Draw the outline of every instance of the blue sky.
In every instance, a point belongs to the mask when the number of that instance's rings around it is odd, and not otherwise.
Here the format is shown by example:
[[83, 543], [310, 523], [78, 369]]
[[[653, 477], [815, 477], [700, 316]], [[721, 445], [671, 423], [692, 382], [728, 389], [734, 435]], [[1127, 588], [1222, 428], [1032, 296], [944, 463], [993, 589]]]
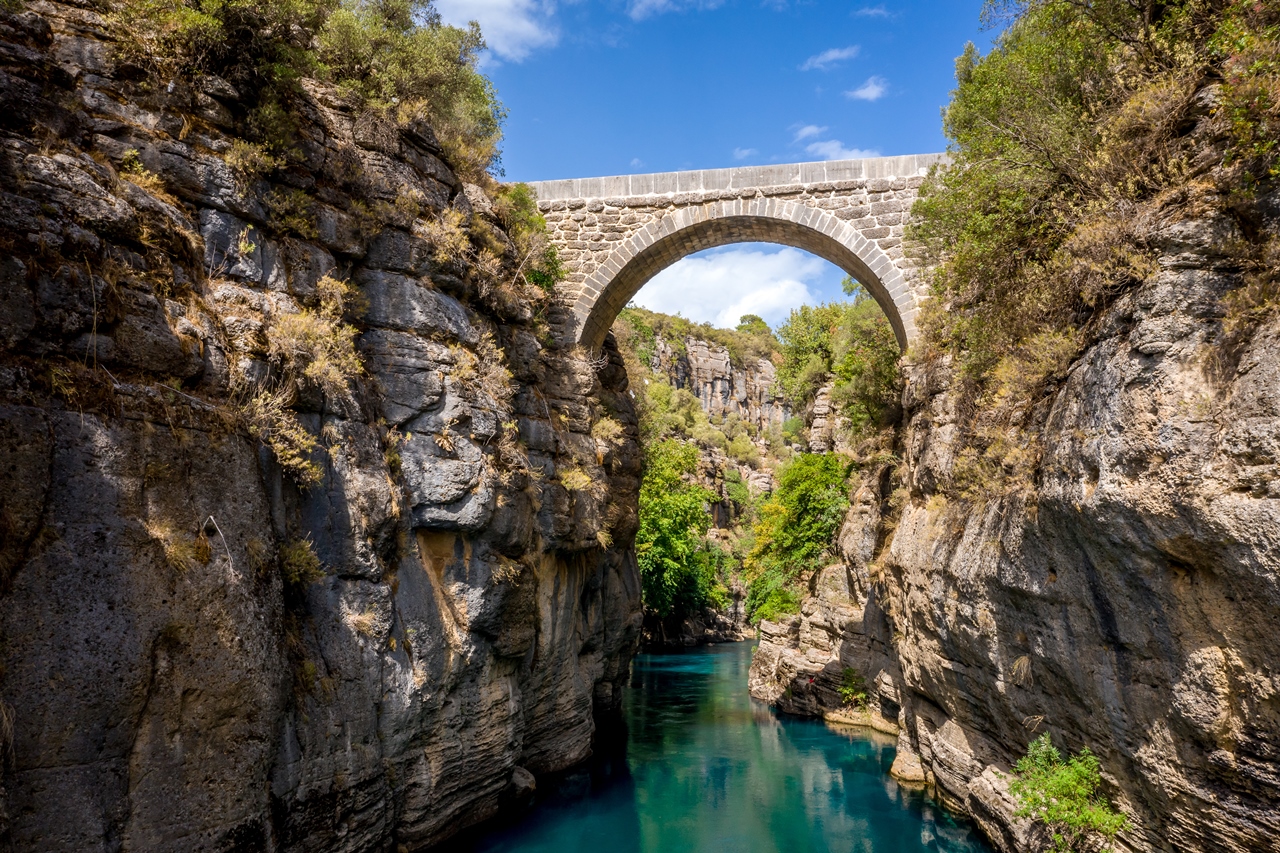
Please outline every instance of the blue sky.
[[[940, 112], [954, 83], [954, 61], [969, 40], [986, 49], [993, 33], [981, 31], [978, 18], [983, 0], [855, 0], [847, 3], [747, 0], [435, 0], [446, 22], [479, 21], [490, 47], [484, 66], [508, 111], [503, 156], [505, 180], [534, 180], [944, 151]], [[715, 249], [673, 265], [641, 290], [637, 303], [723, 326], [734, 304], [760, 304], [764, 318], [774, 324], [798, 304], [840, 298], [840, 270], [798, 251], [753, 244]], [[705, 281], [716, 280], [720, 299], [699, 300], [688, 295]]]

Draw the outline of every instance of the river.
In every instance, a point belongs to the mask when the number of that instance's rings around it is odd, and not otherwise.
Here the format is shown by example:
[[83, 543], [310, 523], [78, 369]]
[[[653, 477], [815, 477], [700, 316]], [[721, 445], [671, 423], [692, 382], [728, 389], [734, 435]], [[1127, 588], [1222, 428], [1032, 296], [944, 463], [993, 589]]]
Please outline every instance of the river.
[[625, 702], [626, 752], [597, 760], [590, 771], [569, 775], [554, 785], [543, 783], [538, 805], [510, 824], [470, 838], [457, 847], [476, 853], [833, 853], [914, 853], [989, 853], [990, 849], [964, 822], [953, 817], [922, 792], [905, 790], [888, 776], [896, 740], [867, 730], [836, 730], [820, 722], [780, 717], [747, 695], [747, 677], [753, 643], [736, 643], [680, 652], [637, 656]]

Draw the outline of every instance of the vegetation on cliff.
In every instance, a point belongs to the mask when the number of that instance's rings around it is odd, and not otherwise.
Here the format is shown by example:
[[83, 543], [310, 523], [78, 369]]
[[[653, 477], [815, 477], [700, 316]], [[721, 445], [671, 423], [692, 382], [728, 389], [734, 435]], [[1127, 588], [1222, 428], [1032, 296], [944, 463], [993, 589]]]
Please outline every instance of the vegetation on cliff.
[[498, 163], [503, 109], [489, 81], [476, 68], [485, 43], [476, 24], [466, 29], [443, 25], [430, 2], [419, 0], [125, 0], [112, 7], [123, 38], [119, 48], [128, 60], [150, 71], [156, 80], [172, 80], [175, 75], [215, 74], [246, 92], [258, 93], [244, 124], [248, 139], [264, 147], [254, 157], [260, 168], [288, 162], [299, 120], [292, 102], [300, 78], [328, 79], [368, 108], [407, 123], [424, 118], [433, 128], [456, 172], [473, 181]]
[[953, 357], [963, 384], [961, 409], [969, 450], [958, 470], [958, 491], [969, 495], [1025, 486], [1039, 456], [1034, 444], [1012, 435], [1036, 401], [1049, 391], [1096, 331], [1095, 320], [1122, 292], [1155, 272], [1150, 222], [1217, 213], [1238, 222], [1245, 240], [1232, 250], [1247, 286], [1227, 298], [1227, 330], [1243, 333], [1277, 305], [1277, 249], [1259, 235], [1253, 198], [1276, 180], [1280, 160], [1280, 9], [1254, 0], [1188, 0], [1157, 4], [1110, 0], [991, 0], [985, 13], [991, 23], [1009, 23], [987, 56], [970, 46], [957, 62], [957, 86], [944, 118], [954, 164], [931, 175], [915, 208], [911, 236], [923, 244], [932, 267], [934, 297], [926, 305], [921, 358]]
[[778, 476], [778, 487], [756, 507], [757, 520], [752, 528], [753, 541], [746, 559], [745, 572], [750, 581], [747, 602], [748, 613], [753, 622], [795, 612], [800, 601], [796, 584], [800, 577], [821, 567], [834, 548], [835, 537], [849, 507], [847, 481], [851, 465], [848, 459], [838, 454], [801, 454], [782, 467]]
[[1129, 827], [1128, 817], [1114, 810], [1100, 793], [1101, 781], [1099, 760], [1087, 748], [1065, 759], [1053, 745], [1047, 732], [1031, 743], [1025, 756], [1018, 761], [1009, 789], [1019, 805], [1017, 817], [1030, 817], [1045, 824], [1050, 832], [1054, 853], [1063, 853], [1099, 849], [1093, 840], [1100, 838], [1105, 841], [1105, 849], [1109, 849], [1117, 834]]
[[695, 614], [708, 606], [724, 606], [728, 593], [719, 572], [724, 558], [717, 547], [705, 539], [711, 521], [706, 506], [717, 498], [713, 491], [689, 479], [697, 472], [698, 452], [695, 445], [675, 439], [664, 439], [644, 447], [645, 473], [640, 493], [639, 527], [636, 538], [636, 551], [641, 575], [643, 600], [647, 609], [663, 618]]
[[844, 282], [845, 293], [853, 297], [852, 301], [799, 307], [779, 326], [778, 335], [782, 343], [777, 378], [779, 388], [794, 407], [802, 408], [813, 400], [821, 387], [829, 381], [833, 381], [832, 400], [848, 423], [849, 439], [855, 440], [891, 425], [897, 420], [901, 387], [897, 365], [900, 353], [896, 338], [882, 310], [864, 289], [847, 276]]
[[[878, 306], [857, 284], [846, 278], [846, 292], [853, 300], [796, 308], [774, 334], [759, 316], [745, 315], [735, 330], [724, 330], [631, 306], [622, 311], [613, 329], [630, 376], [648, 467], [641, 495], [641, 565], [647, 609], [661, 616], [692, 614], [719, 601], [716, 591], [725, 589], [737, 575], [747, 586], [746, 612], [753, 623], [797, 612], [804, 580], [830, 556], [833, 540], [849, 504], [846, 483], [852, 460], [838, 453], [808, 453], [804, 417], [779, 418], [769, 425], [753, 423], [735, 413], [712, 415], [688, 388], [676, 387], [670, 362], [686, 357], [691, 340], [724, 347], [735, 367], [767, 360], [777, 370], [773, 391], [781, 405], [810, 415], [817, 390], [830, 383], [841, 446], [881, 449], [897, 417], [900, 380], [897, 364], [900, 353], [891, 327]], [[730, 508], [729, 527], [713, 543], [706, 538], [713, 503]], [[777, 486], [753, 493], [740, 471], [758, 469]], [[701, 500], [701, 520], [691, 507]]]

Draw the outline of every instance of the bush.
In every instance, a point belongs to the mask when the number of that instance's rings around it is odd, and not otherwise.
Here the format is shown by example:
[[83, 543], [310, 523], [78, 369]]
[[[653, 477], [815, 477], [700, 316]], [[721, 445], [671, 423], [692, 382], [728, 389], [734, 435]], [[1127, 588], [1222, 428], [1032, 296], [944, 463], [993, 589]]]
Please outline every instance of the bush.
[[296, 539], [280, 547], [280, 565], [281, 575], [288, 590], [298, 591], [325, 578], [325, 571], [309, 539]]
[[[274, 156], [292, 149], [297, 122], [290, 105], [298, 79], [309, 75], [334, 82], [369, 108], [392, 116], [405, 124], [423, 118], [431, 124], [452, 166], [464, 179], [475, 180], [499, 163], [498, 143], [505, 113], [489, 81], [476, 68], [484, 42], [476, 25], [463, 29], [443, 25], [430, 2], [417, 0], [140, 0], [122, 0], [113, 14], [118, 31], [126, 35], [119, 47], [125, 59], [152, 70], [154, 79], [170, 80], [179, 75], [217, 74], [253, 96], [245, 128]], [[261, 158], [244, 159], [244, 150], [235, 154], [242, 171], [257, 172], [272, 162]]]
[[546, 292], [551, 292], [557, 283], [564, 280], [568, 274], [547, 234], [545, 218], [538, 212], [536, 199], [528, 184], [518, 183], [504, 187], [495, 200], [494, 211], [515, 244], [519, 258], [519, 275], [523, 275], [526, 281]]
[[[851, 279], [845, 278], [845, 292], [854, 297], [852, 302], [835, 302], [814, 307], [804, 306], [794, 310], [777, 332], [782, 342], [781, 362], [777, 375], [778, 386], [793, 406], [802, 407], [810, 403], [823, 385], [833, 380], [832, 400], [840, 414], [847, 418], [854, 436], [868, 434], [896, 421], [901, 384], [897, 364], [901, 354], [892, 328], [876, 302]], [[801, 431], [789, 422], [784, 427], [784, 433], [798, 438]]]
[[645, 446], [645, 471], [639, 498], [639, 528], [636, 538], [636, 551], [642, 583], [642, 594], [645, 608], [663, 618], [699, 612], [713, 602], [722, 555], [704, 540], [710, 521], [707, 505], [716, 500], [716, 495], [703, 486], [690, 482], [685, 478], [696, 472], [698, 457], [697, 446], [675, 439], [667, 439]]
[[777, 490], [757, 508], [757, 517], [752, 529], [754, 541], [745, 561], [746, 574], [749, 580], [747, 607], [749, 618], [754, 622], [793, 610], [799, 601], [795, 585], [801, 577], [822, 567], [830, 555], [836, 535], [848, 509], [847, 481], [850, 465], [837, 454], [802, 454], [784, 466], [779, 473]]
[[350, 285], [325, 275], [317, 284], [317, 305], [294, 314], [279, 315], [267, 325], [268, 358], [272, 368], [271, 378], [264, 384], [250, 388], [242, 376], [236, 379], [237, 390], [248, 395], [242, 411], [252, 431], [271, 448], [281, 466], [302, 486], [315, 485], [322, 479], [322, 471], [312, 458], [317, 446], [315, 438], [302, 426], [292, 408], [300, 392], [312, 389], [332, 398], [348, 393], [351, 382], [363, 374], [363, 366], [355, 346], [356, 328], [342, 321], [352, 292]]
[[[1144, 243], [1137, 222], [1176, 204], [1192, 208], [1275, 176], [1278, 159], [1276, 123], [1280, 118], [1280, 13], [1274, 4], [1217, 0], [1150, 3], [1037, 0], [989, 4], [988, 11], [1013, 13], [1012, 23], [985, 57], [971, 45], [957, 62], [957, 85], [944, 118], [953, 163], [929, 176], [914, 207], [910, 237], [920, 241], [931, 264], [933, 294], [924, 316], [923, 356], [953, 355], [972, 400], [980, 396], [996, 368], [1046, 329], [1070, 336], [1078, 348], [1087, 344], [1091, 320], [1121, 291], [1152, 274], [1154, 251]], [[1222, 107], [1198, 133], [1196, 93], [1205, 80], [1223, 76]], [[1227, 139], [1220, 161], [1205, 157], [1206, 140]], [[1044, 394], [1049, 386], [1024, 382], [1025, 393]]]
[[1089, 844], [1090, 837], [1100, 836], [1107, 841], [1105, 849], [1109, 849], [1117, 834], [1129, 827], [1128, 817], [1114, 810], [1099, 792], [1101, 781], [1098, 760], [1087, 748], [1065, 760], [1054, 746], [1047, 732], [1030, 744], [1026, 756], [1018, 761], [1009, 790], [1019, 805], [1017, 816], [1031, 818], [1045, 824], [1050, 832], [1056, 853], [1097, 849]]
[[849, 667], [844, 667], [841, 674], [841, 681], [838, 691], [842, 701], [847, 706], [851, 706], [864, 712], [868, 705], [868, 698], [865, 679], [855, 670]]

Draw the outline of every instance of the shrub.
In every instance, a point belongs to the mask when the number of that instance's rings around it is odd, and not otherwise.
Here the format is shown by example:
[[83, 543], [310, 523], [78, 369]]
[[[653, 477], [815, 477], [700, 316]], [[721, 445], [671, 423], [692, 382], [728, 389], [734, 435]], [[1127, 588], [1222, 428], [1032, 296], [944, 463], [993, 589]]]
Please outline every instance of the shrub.
[[489, 81], [476, 68], [484, 43], [476, 24], [464, 29], [443, 25], [430, 3], [419, 0], [150, 0], [122, 0], [113, 13], [117, 31], [125, 35], [118, 47], [124, 59], [151, 70], [155, 80], [209, 73], [220, 75], [253, 97], [245, 129], [273, 155], [290, 154], [298, 123], [291, 105], [299, 78], [313, 76], [331, 80], [370, 109], [392, 115], [404, 124], [423, 118], [431, 124], [451, 165], [464, 179], [476, 180], [499, 163], [498, 143], [505, 113]]
[[[850, 278], [845, 278], [845, 292], [855, 298], [850, 302], [835, 302], [817, 306], [803, 306], [794, 310], [777, 331], [783, 345], [777, 375], [778, 386], [793, 406], [801, 407], [812, 401], [820, 388], [833, 379], [832, 400], [840, 413], [849, 420], [851, 431], [856, 436], [869, 433], [896, 421], [901, 384], [897, 364], [900, 352], [891, 326], [876, 302]], [[788, 422], [783, 433], [798, 437], [801, 431]]]
[[842, 701], [847, 706], [851, 706], [859, 710], [866, 711], [868, 704], [868, 698], [865, 679], [855, 670], [849, 667], [843, 667], [841, 675], [841, 681], [838, 691]]
[[443, 25], [431, 4], [420, 0], [345, 0], [328, 18], [318, 37], [318, 57], [331, 79], [370, 107], [394, 113], [402, 122], [422, 117], [432, 125], [452, 165], [464, 179], [475, 180], [498, 162], [497, 146], [505, 113], [489, 82], [475, 68], [485, 44], [476, 23], [465, 29]]
[[530, 187], [522, 182], [504, 186], [495, 199], [494, 211], [515, 244], [520, 259], [517, 275], [522, 275], [528, 283], [546, 292], [551, 292], [557, 283], [565, 279], [567, 272], [559, 258], [557, 250], [548, 237], [545, 218], [538, 212], [536, 199]]
[[1098, 760], [1087, 748], [1064, 760], [1047, 733], [1030, 743], [1026, 756], [1018, 761], [1009, 790], [1019, 805], [1017, 816], [1031, 818], [1045, 824], [1050, 832], [1056, 853], [1097, 849], [1089, 844], [1090, 837], [1100, 836], [1107, 842], [1105, 849], [1109, 849], [1117, 834], [1129, 827], [1128, 817], [1114, 810], [1099, 792], [1101, 781]]
[[741, 517], [748, 518], [752, 511], [754, 503], [749, 487], [737, 470], [730, 470], [724, 475], [725, 487], [725, 495], [735, 506]]
[[[997, 365], [1047, 329], [1069, 334], [1083, 347], [1092, 320], [1119, 292], [1152, 274], [1154, 252], [1136, 231], [1143, 217], [1179, 205], [1217, 204], [1212, 193], [1236, 194], [1274, 176], [1278, 156], [1275, 128], [1280, 115], [1280, 37], [1280, 13], [1273, 4], [1248, 1], [1131, 3], [1126, 0], [1034, 0], [991, 4], [989, 10], [1010, 12], [1012, 23], [985, 57], [970, 45], [957, 63], [957, 85], [944, 117], [953, 163], [929, 176], [914, 207], [910, 237], [920, 241], [931, 264], [934, 296], [923, 320], [923, 356], [953, 355], [971, 400], [980, 396]], [[1223, 76], [1222, 106], [1197, 133], [1196, 93], [1205, 80]], [[1216, 176], [1205, 145], [1225, 140]], [[1044, 393], [1049, 388], [1031, 382], [1029, 393]]]
[[749, 617], [755, 622], [799, 605], [794, 586], [801, 576], [821, 568], [829, 556], [832, 545], [849, 506], [846, 484], [850, 465], [837, 454], [802, 454], [782, 467], [776, 491], [759, 506], [752, 530], [754, 541], [745, 561], [746, 574], [749, 579], [747, 606]]
[[271, 226], [281, 233], [292, 233], [307, 239], [315, 239], [318, 233], [313, 200], [306, 192], [298, 189], [285, 189], [277, 188], [268, 193], [263, 200]]
[[265, 146], [236, 138], [224, 158], [240, 182], [247, 184], [272, 172], [284, 165], [283, 159], [272, 154]]

